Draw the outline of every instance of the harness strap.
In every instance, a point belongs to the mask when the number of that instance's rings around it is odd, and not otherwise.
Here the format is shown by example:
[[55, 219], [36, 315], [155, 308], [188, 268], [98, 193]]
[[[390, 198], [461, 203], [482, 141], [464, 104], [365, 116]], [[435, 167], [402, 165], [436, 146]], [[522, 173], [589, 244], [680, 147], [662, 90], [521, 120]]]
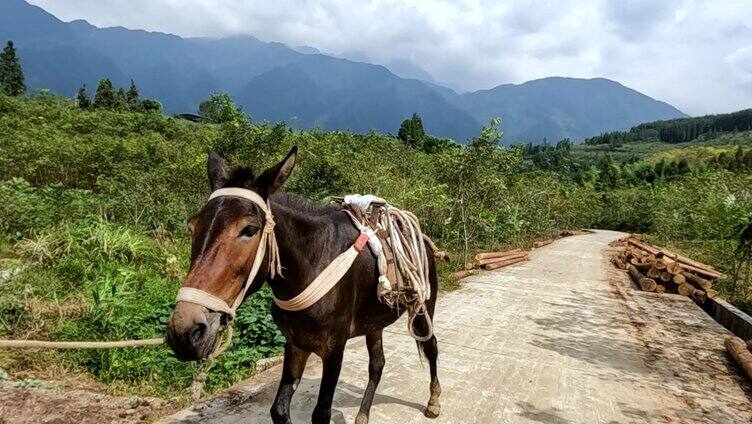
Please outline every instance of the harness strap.
[[308, 308], [317, 302], [331, 290], [341, 279], [351, 267], [358, 254], [364, 249], [367, 242], [373, 231], [369, 230], [363, 231], [361, 233], [353, 245], [334, 259], [302, 292], [293, 298], [288, 300], [281, 300], [275, 297], [274, 298], [275, 303], [281, 308], [287, 311], [299, 311]]

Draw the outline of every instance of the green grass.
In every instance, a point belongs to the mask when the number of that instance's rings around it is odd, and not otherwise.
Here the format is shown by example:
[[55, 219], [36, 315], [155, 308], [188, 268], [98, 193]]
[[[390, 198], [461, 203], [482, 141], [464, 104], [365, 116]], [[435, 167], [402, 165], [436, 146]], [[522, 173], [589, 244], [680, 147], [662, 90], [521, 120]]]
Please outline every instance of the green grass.
[[[371, 193], [385, 198], [395, 205], [416, 213], [425, 232], [454, 258], [450, 264], [440, 263], [441, 288], [448, 290], [458, 286], [445, 277], [461, 267], [475, 251], [528, 245], [532, 240], [548, 238], [567, 228], [601, 228], [648, 233], [657, 241], [726, 270], [733, 264], [734, 228], [752, 212], [752, 174], [715, 169], [633, 186], [601, 184], [597, 169], [578, 184], [567, 173], [532, 169], [517, 148], [499, 148], [493, 126], [483, 131], [469, 146], [428, 154], [409, 147], [390, 135], [291, 130], [285, 126], [234, 120], [221, 125], [196, 124], [155, 114], [108, 111], [80, 111], [67, 100], [45, 95], [20, 98], [0, 97], [0, 337], [59, 340], [113, 340], [162, 336], [175, 296], [188, 266], [190, 241], [185, 228], [187, 218], [199, 210], [209, 193], [205, 172], [207, 151], [217, 149], [233, 164], [251, 165], [257, 172], [277, 161], [295, 144], [300, 147], [299, 160], [286, 188], [322, 203], [330, 194]], [[0, 352], [0, 367], [12, 376], [35, 377], [43, 369], [61, 368], [64, 373], [88, 375], [115, 392], [183, 397], [197, 372], [196, 365], [178, 362], [166, 347], [98, 351], [36, 352]], [[270, 317], [271, 293], [263, 290], [240, 308], [233, 347], [218, 360], [207, 381], [207, 390], [216, 391], [252, 374], [256, 360], [279, 353], [283, 339]], [[680, 145], [659, 146], [634, 144], [615, 154], [648, 158], [662, 154], [678, 155], [692, 151]], [[749, 281], [722, 285], [723, 294], [741, 306], [750, 304]], [[693, 147], [704, 149], [748, 143], [749, 132]], [[595, 148], [576, 147], [572, 155], [599, 155]]]

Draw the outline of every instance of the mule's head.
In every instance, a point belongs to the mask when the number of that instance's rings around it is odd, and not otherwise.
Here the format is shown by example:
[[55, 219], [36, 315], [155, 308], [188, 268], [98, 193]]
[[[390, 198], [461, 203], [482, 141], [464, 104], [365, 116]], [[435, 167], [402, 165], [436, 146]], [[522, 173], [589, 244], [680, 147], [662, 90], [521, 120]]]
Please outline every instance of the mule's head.
[[[214, 198], [205, 204], [201, 211], [189, 220], [188, 228], [192, 235], [191, 265], [183, 286], [199, 289], [223, 300], [227, 305], [232, 305], [240, 294], [253, 265], [267, 218], [263, 210], [246, 198], [224, 196]], [[166, 337], [166, 341], [178, 358], [185, 360], [198, 360], [206, 357], [213, 351], [220, 329], [229, 317], [225, 313], [211, 310], [198, 304], [186, 301], [178, 301], [169, 321]], [[266, 170], [256, 179], [249, 168], [238, 168], [228, 174], [223, 159], [214, 152], [210, 153], [208, 161], [208, 175], [212, 191], [222, 188], [237, 187], [252, 190], [265, 200], [282, 186], [294, 167], [297, 150], [294, 146], [285, 159], [275, 166]], [[256, 278], [255, 287], [249, 288], [248, 293], [252, 293], [260, 287], [264, 278]], [[265, 268], [261, 263], [260, 274]]]

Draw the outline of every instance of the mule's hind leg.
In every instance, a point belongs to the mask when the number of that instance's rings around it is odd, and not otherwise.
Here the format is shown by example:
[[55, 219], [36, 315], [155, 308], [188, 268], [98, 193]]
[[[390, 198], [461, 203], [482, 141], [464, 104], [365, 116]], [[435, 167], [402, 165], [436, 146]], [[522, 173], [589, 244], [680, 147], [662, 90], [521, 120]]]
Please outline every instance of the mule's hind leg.
[[272, 420], [276, 424], [287, 424], [291, 423], [289, 415], [290, 402], [304, 371], [306, 363], [310, 353], [297, 348], [288, 342], [285, 346], [282, 376], [276, 397], [270, 411]]
[[381, 377], [385, 362], [382, 343], [382, 331], [380, 330], [366, 335], [366, 342], [369, 355], [369, 380], [365, 391], [363, 397], [360, 409], [354, 424], [367, 424], [369, 419], [369, 414], [375, 393]]
[[441, 408], [439, 398], [441, 394], [441, 387], [437, 375], [437, 363], [438, 351], [437, 340], [435, 335], [425, 342], [418, 342], [425, 355], [429, 363], [431, 380], [430, 385], [430, 396], [424, 415], [429, 418], [435, 418], [439, 416]]

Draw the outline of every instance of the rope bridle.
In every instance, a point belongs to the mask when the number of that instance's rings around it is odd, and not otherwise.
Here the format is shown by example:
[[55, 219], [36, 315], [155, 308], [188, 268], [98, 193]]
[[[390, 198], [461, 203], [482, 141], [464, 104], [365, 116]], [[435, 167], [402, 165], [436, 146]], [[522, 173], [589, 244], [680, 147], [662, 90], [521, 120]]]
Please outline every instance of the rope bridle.
[[252, 202], [265, 213], [265, 221], [260, 240], [253, 262], [251, 270], [240, 292], [231, 305], [211, 293], [197, 288], [183, 287], [178, 291], [176, 301], [185, 301], [203, 306], [213, 311], [226, 313], [232, 321], [235, 317], [237, 310], [258, 273], [260, 266], [267, 251], [269, 252], [269, 261], [270, 279], [281, 274], [281, 266], [278, 247], [274, 231], [275, 223], [269, 202], [264, 200], [261, 196], [251, 190], [240, 188], [224, 188], [214, 191], [210, 196], [208, 201], [222, 196], [243, 198]]

